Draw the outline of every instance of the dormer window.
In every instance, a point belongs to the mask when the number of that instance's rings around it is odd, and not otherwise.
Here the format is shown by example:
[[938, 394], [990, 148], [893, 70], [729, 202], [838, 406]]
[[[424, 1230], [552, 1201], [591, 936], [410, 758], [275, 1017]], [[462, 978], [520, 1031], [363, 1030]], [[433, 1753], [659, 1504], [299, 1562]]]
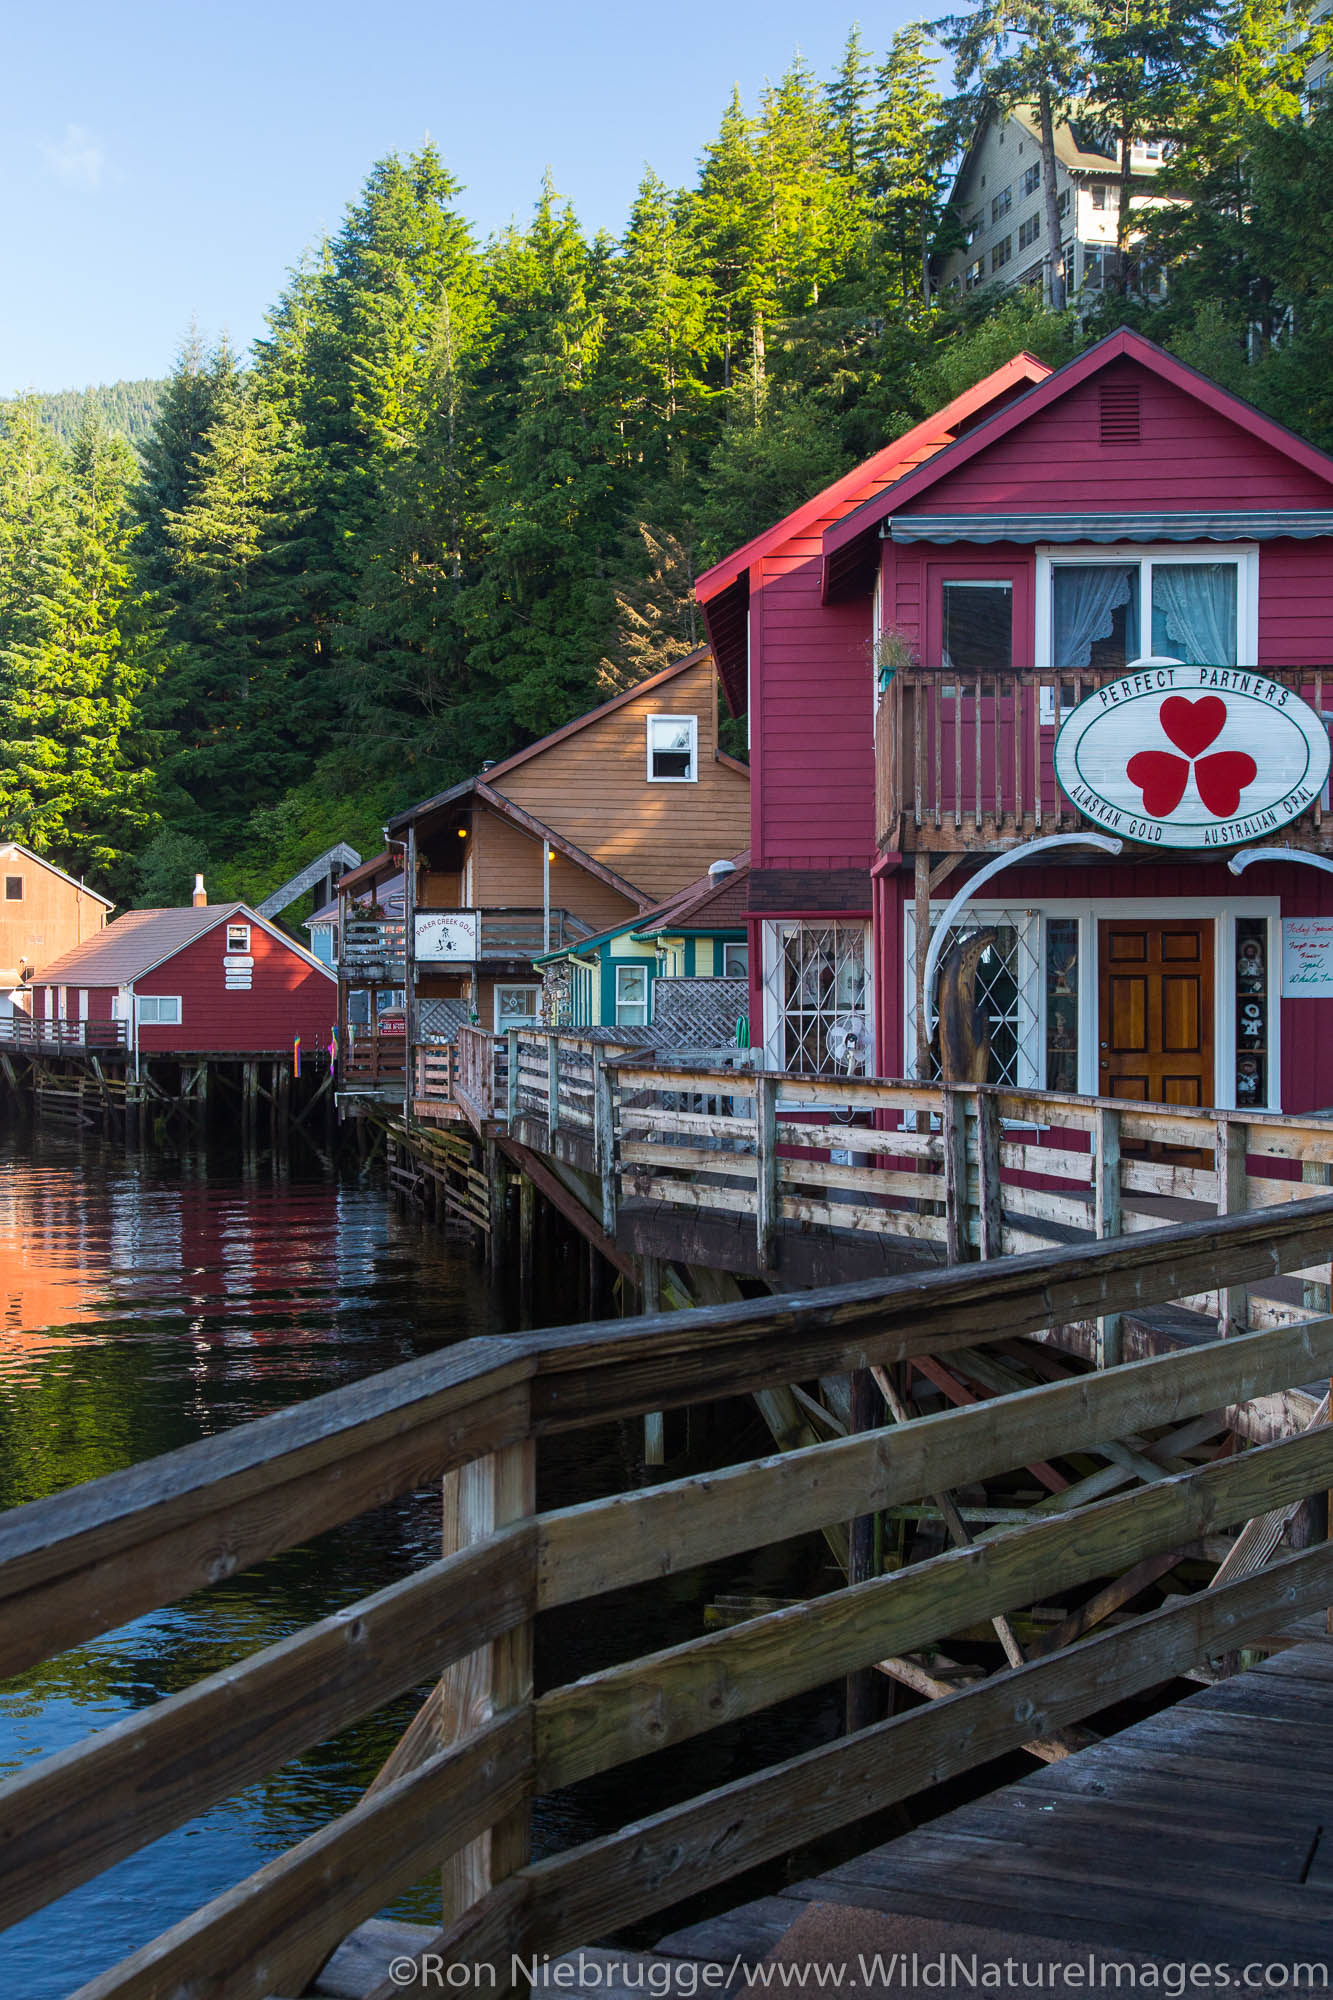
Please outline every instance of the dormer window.
[[251, 930], [249, 924], [228, 924], [226, 936], [226, 950], [228, 954], [247, 954], [250, 949]]
[[650, 782], [695, 782], [697, 777], [698, 716], [653, 715], [647, 719], [647, 777]]

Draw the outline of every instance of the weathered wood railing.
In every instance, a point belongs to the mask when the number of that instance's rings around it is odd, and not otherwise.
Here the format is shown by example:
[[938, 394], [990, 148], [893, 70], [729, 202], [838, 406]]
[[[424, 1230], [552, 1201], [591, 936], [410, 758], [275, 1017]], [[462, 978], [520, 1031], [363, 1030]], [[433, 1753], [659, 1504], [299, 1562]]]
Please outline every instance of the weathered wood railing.
[[[877, 827], [880, 844], [889, 849], [955, 851], [989, 843], [1000, 845], [1079, 828], [1084, 822], [1056, 783], [1053, 756], [1059, 720], [1073, 705], [1125, 671], [1033, 669], [984, 674], [921, 667], [897, 671], [881, 699], [876, 717]], [[1255, 671], [1296, 690], [1322, 714], [1325, 683], [1333, 683], [1333, 668], [1274, 667]], [[1329, 815], [1317, 800], [1296, 823], [1304, 842], [1324, 851], [1331, 847]]]
[[449, 1041], [416, 1045], [413, 1051], [414, 1100], [418, 1115], [429, 1116], [456, 1108], [456, 1091], [458, 1068], [458, 1052], [455, 1044]]
[[67, 1021], [57, 1020], [37, 1021], [19, 1011], [0, 1018], [0, 1045], [47, 1050], [101, 1050], [123, 1048], [126, 1043], [126, 1023], [119, 1021]]
[[[684, 1224], [701, 1213], [739, 1218], [753, 1231], [755, 1271], [780, 1276], [782, 1233], [817, 1230], [884, 1242], [944, 1261], [999, 1257], [1071, 1240], [1141, 1234], [1186, 1216], [1225, 1215], [1292, 1200], [1306, 1183], [1333, 1184], [1333, 1122], [1326, 1118], [1192, 1110], [1057, 1093], [835, 1077], [801, 1077], [747, 1069], [748, 1051], [727, 1068], [673, 1060], [572, 1034], [514, 1033], [507, 1041], [472, 1029], [461, 1034], [460, 1088], [489, 1107], [484, 1115], [537, 1151], [555, 1151], [602, 1180], [602, 1227], [614, 1234], [629, 1210], [649, 1207]], [[1269, 1294], [1211, 1287], [1180, 1303], [1197, 1314], [1255, 1328], [1292, 1323], [1329, 1306], [1314, 1277]], [[1094, 1330], [1099, 1357], [1119, 1358], [1123, 1330], [1113, 1320]], [[498, 1060], [515, 1066], [518, 1082], [512, 1110], [493, 1077]]]
[[350, 1032], [338, 1059], [340, 1085], [347, 1089], [403, 1086], [407, 1072], [407, 1054], [405, 1036]]
[[464, 1662], [474, 1702], [451, 1741], [439, 1701], [358, 1805], [83, 1988], [78, 2000], [245, 2000], [300, 1991], [345, 1933], [422, 1875], [468, 1847], [473, 1906], [450, 1911], [433, 1949], [490, 1992], [509, 1988], [513, 1959], [587, 1942], [991, 1758], [1261, 1636], [1333, 1596], [1333, 1546], [1325, 1542], [999, 1673], [954, 1695], [810, 1750], [534, 1865], [526, 1854], [527, 1811], [533, 1798], [989, 1619], [1087, 1585], [1333, 1486], [1333, 1431], [1326, 1427], [1199, 1465], [1161, 1443], [1136, 1489], [1074, 1508], [1072, 1492], [1019, 1527], [533, 1696], [531, 1626], [546, 1610], [914, 1501], [955, 1485], [1185, 1420], [1196, 1442], [1220, 1410], [1333, 1372], [1333, 1319], [1253, 1333], [579, 1506], [535, 1511], [533, 1457], [541, 1436], [721, 1396], [952, 1354], [1048, 1325], [1326, 1264], [1333, 1251], [1333, 1196], [980, 1268], [976, 1266], [639, 1320], [472, 1341], [17, 1511], [0, 1520], [0, 1675], [8, 1676], [462, 1467], [479, 1538], [378, 1592], [11, 1776], [0, 1788], [0, 1921], [15, 1922], [409, 1689]]

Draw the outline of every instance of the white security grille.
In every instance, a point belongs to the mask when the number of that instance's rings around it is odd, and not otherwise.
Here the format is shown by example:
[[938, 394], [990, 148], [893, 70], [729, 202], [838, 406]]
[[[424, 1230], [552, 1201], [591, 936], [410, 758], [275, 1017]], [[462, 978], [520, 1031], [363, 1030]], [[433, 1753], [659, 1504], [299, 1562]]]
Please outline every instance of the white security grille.
[[[972, 908], [954, 930], [945, 948], [980, 929], [996, 930], [996, 941], [983, 955], [978, 968], [978, 996], [989, 1017], [991, 1043], [988, 1083], [1023, 1088], [1040, 1088], [1040, 917], [1028, 910], [993, 910]], [[914, 927], [910, 911], [905, 1052], [907, 1068], [916, 1075], [916, 995]], [[931, 1051], [930, 1080], [940, 1077], [937, 1055]], [[932, 913], [932, 933], [939, 914]]]
[[[864, 1073], [870, 1069], [870, 1002], [867, 925], [859, 923], [781, 923], [769, 926], [765, 963], [769, 1063], [790, 1073], [805, 1074]], [[859, 1054], [837, 1058], [829, 1043], [830, 1030], [844, 1028], [850, 1023], [859, 1023]], [[846, 1038], [834, 1033], [835, 1047]]]

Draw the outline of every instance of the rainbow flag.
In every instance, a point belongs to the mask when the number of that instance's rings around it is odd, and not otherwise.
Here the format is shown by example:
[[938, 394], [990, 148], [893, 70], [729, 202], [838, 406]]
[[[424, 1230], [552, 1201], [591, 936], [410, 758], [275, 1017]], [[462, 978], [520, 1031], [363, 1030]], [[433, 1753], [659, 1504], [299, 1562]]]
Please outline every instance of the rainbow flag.
[[338, 1035], [335, 1027], [331, 1032], [328, 1048], [328, 1052], [331, 1066], [336, 1066], [338, 1055]]
[[293, 1077], [299, 1079], [301, 1072], [301, 1039], [299, 1035], [294, 1038], [293, 1051]]

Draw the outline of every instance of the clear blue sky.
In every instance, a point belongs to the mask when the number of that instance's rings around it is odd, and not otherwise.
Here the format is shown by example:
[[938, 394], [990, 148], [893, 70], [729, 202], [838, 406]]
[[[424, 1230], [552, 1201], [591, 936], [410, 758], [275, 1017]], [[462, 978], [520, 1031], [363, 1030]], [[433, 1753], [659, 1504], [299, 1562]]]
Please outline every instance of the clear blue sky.
[[0, 137], [0, 395], [166, 373], [190, 318], [246, 347], [303, 248], [334, 228], [376, 158], [432, 135], [465, 188], [462, 205], [484, 234], [529, 212], [547, 164], [587, 228], [620, 229], [645, 162], [673, 185], [688, 182], [736, 81], [749, 104], [799, 48], [822, 78], [832, 69], [854, 18], [877, 57], [896, 27], [926, 10], [895, 0], [872, 11], [847, 0], [847, 12], [795, 0], [681, 0], [651, 9], [642, 1], [398, 0], [376, 6], [350, 0], [41, 0], [8, 13], [5, 32], [6, 114]]

